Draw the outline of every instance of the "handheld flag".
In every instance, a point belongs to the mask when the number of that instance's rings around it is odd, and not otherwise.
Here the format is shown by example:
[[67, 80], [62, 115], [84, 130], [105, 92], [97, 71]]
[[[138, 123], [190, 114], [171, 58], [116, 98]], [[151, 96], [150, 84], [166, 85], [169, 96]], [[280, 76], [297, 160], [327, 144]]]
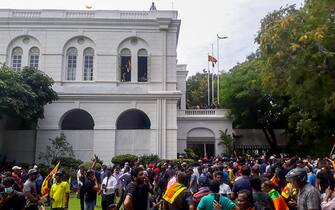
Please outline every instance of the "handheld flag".
[[53, 176], [57, 171], [60, 165], [60, 162], [58, 162], [56, 166], [52, 169], [48, 175], [43, 181], [41, 189], [41, 199], [43, 199], [47, 197], [49, 193], [50, 189], [49, 186], [49, 182]]

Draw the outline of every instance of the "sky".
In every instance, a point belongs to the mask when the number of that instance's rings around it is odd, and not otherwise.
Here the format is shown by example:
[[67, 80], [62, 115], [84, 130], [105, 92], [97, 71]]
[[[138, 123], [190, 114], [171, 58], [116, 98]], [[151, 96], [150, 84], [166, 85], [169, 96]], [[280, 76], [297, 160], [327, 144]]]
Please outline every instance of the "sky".
[[[207, 57], [210, 53], [219, 60], [220, 71], [227, 71], [239, 62], [243, 62], [245, 58], [257, 49], [257, 44], [254, 42], [257, 32], [260, 28], [260, 21], [266, 14], [283, 6], [295, 4], [299, 8], [305, 0], [28, 0], [0, 0], [0, 8], [21, 9], [85, 9], [86, 6], [92, 6], [94, 10], [150, 10], [151, 2], [155, 2], [157, 10], [178, 10], [178, 18], [182, 20], [177, 51], [179, 64], [187, 64], [187, 69], [190, 75], [200, 72], [208, 67]], [[217, 35], [229, 37], [219, 41], [219, 57], [217, 54]], [[214, 53], [212, 54], [212, 44]], [[214, 72], [218, 72], [216, 68]]]

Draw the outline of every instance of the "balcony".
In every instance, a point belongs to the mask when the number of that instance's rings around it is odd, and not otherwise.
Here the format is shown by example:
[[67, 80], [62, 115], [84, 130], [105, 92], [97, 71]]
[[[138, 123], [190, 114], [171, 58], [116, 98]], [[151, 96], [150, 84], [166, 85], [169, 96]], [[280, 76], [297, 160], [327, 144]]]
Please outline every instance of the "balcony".
[[228, 110], [226, 109], [188, 109], [184, 110], [178, 110], [178, 118], [208, 118], [212, 119], [219, 118], [227, 118], [228, 114]]

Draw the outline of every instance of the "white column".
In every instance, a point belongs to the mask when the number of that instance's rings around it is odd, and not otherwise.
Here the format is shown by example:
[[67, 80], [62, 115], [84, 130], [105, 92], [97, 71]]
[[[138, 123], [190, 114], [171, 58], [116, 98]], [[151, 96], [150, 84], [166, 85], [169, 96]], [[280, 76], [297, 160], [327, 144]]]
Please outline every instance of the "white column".
[[162, 81], [163, 85], [162, 87], [164, 92], [166, 90], [167, 86], [166, 81], [167, 83], [167, 31], [163, 30], [165, 31], [162, 31], [162, 37], [163, 35], [162, 41], [163, 41], [162, 45], [163, 49], [163, 53], [162, 70]]

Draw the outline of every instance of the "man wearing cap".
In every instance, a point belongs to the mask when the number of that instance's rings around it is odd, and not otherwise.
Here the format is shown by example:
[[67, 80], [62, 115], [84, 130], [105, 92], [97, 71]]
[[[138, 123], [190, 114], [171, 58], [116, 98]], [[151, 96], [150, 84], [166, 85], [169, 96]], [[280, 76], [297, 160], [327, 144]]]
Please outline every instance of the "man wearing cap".
[[52, 185], [50, 191], [50, 198], [52, 202], [52, 209], [55, 210], [63, 210], [68, 208], [69, 201], [70, 187], [67, 181], [62, 181], [63, 174], [62, 171], [58, 170], [55, 175], [55, 180], [57, 181], [53, 184]]
[[15, 182], [19, 188], [18, 190], [21, 191], [23, 187], [22, 182], [21, 172], [22, 168], [18, 166], [14, 166], [12, 169], [12, 176]]
[[26, 198], [26, 210], [37, 210], [39, 204], [42, 204], [40, 200], [39, 202], [39, 197], [36, 184], [37, 174], [38, 176], [38, 171], [35, 169], [30, 169], [28, 172], [28, 178], [24, 184], [23, 189], [24, 194]]
[[320, 195], [316, 188], [313, 186], [307, 183], [307, 175], [306, 171], [302, 168], [294, 168], [286, 175], [286, 179], [292, 183], [294, 187], [296, 187], [299, 191], [297, 203], [293, 202], [295, 201], [290, 201], [289, 204], [291, 206], [297, 206], [297, 210], [319, 210], [321, 209], [320, 205], [321, 203], [320, 199]]

